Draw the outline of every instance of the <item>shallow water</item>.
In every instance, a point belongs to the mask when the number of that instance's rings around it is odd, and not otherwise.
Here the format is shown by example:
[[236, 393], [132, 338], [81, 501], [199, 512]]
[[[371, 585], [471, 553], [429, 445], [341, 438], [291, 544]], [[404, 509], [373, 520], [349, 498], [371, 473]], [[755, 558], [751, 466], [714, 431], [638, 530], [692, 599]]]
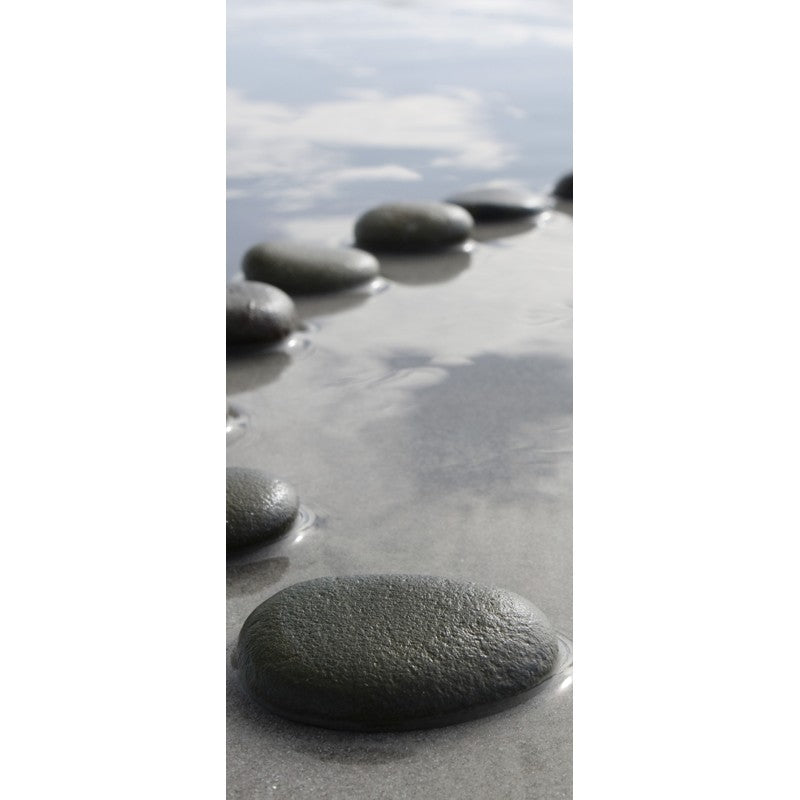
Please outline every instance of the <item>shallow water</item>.
[[[227, 447], [230, 466], [259, 467], [294, 484], [303, 502], [303, 516], [291, 533], [277, 542], [228, 561], [228, 650], [246, 616], [259, 602], [290, 583], [325, 575], [382, 572], [430, 573], [494, 584], [518, 593], [542, 608], [562, 635], [571, 636], [571, 214], [561, 207], [530, 223], [481, 226], [474, 249], [423, 257], [381, 258], [384, 281], [357, 291], [296, 301], [307, 327], [281, 346], [242, 353], [228, 362], [228, 391], [239, 421]], [[511, 178], [540, 191], [571, 168], [570, 59], [568, 5], [542, 2], [229, 2], [229, 275], [235, 275], [241, 255], [255, 241], [282, 236], [349, 244], [356, 216], [375, 203], [399, 199], [437, 199], [475, 182]], [[316, 729], [278, 719], [247, 703], [231, 680], [228, 729], [229, 797], [342, 798], [558, 798], [571, 796], [571, 676], [510, 711], [449, 728], [400, 734], [359, 735]]]
[[228, 272], [234, 274], [245, 250], [256, 241], [274, 237], [308, 237], [307, 218], [317, 218], [316, 236], [327, 240], [339, 217], [349, 218], [385, 200], [440, 199], [474, 182], [516, 180], [538, 191], [571, 169], [571, 29], [569, 3], [546, 0], [422, 0], [402, 2], [228, 0]]

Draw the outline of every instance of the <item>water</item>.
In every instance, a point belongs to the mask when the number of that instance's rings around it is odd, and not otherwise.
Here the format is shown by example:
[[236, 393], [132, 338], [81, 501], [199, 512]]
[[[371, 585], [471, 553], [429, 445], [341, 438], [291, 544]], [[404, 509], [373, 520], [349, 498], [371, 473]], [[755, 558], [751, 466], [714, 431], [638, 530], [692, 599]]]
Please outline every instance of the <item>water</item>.
[[534, 189], [544, 188], [571, 168], [571, 61], [569, 3], [531, 0], [421, 0], [417, 2], [248, 2], [229, 0], [228, 86], [228, 271], [233, 275], [245, 250], [254, 242], [278, 236], [308, 236], [307, 218], [318, 220], [316, 235], [326, 240], [325, 219], [351, 217], [384, 200], [439, 199], [470, 184], [495, 179], [518, 180]]
[[[571, 637], [571, 215], [562, 206], [537, 221], [481, 226], [474, 249], [431, 256], [382, 259], [383, 282], [356, 291], [296, 301], [306, 327], [279, 347], [250, 351], [228, 362], [228, 396], [246, 425], [228, 440], [229, 465], [262, 468], [298, 488], [304, 516], [286, 538], [228, 563], [228, 649], [246, 616], [263, 599], [291, 583], [319, 576], [375, 572], [430, 573], [503, 586], [542, 607], [563, 637]], [[229, 119], [228, 275], [236, 275], [241, 254], [254, 242], [280, 236], [347, 245], [357, 214], [382, 201], [441, 198], [478, 181], [514, 180], [540, 191], [571, 168], [569, 8], [564, 3], [486, 2], [229, 2]], [[247, 704], [232, 681], [229, 696], [229, 793], [231, 797], [340, 798], [558, 798], [571, 796], [571, 689], [569, 677], [509, 712], [446, 729], [370, 736], [319, 730], [281, 720]]]

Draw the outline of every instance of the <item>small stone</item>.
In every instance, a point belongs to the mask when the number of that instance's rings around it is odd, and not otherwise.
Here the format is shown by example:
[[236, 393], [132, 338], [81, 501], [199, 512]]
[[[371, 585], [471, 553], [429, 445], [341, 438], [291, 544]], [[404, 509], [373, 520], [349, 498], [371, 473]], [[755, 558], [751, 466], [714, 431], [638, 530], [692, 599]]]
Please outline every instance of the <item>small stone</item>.
[[489, 714], [518, 702], [555, 669], [559, 650], [557, 637], [542, 612], [522, 598], [505, 590], [436, 577], [405, 575], [372, 575], [317, 579], [295, 584], [270, 597], [252, 612], [243, 625], [233, 659], [246, 692], [272, 712], [297, 721], [329, 728], [371, 731], [435, 727]]
[[552, 195], [560, 199], [572, 202], [573, 198], [573, 174], [569, 173], [561, 178], [556, 185], [552, 192]]
[[524, 189], [509, 187], [486, 186], [466, 190], [449, 198], [447, 202], [463, 207], [479, 222], [511, 219], [530, 216], [540, 213], [543, 209], [543, 202], [541, 197]]
[[468, 212], [460, 206], [448, 203], [394, 203], [379, 206], [367, 212], [358, 219], [355, 228], [356, 243], [363, 248], [380, 252], [417, 252], [441, 249], [466, 242], [473, 230], [474, 221]]
[[283, 481], [271, 478], [259, 470], [242, 468], [227, 468], [226, 514], [227, 548], [230, 549], [270, 541], [282, 535], [291, 527], [299, 511], [299, 498], [293, 487]]
[[262, 283], [250, 281], [228, 283], [226, 303], [226, 332], [228, 344], [236, 344], [262, 342], [267, 343], [279, 340], [288, 335], [297, 325], [297, 318], [294, 303], [290, 297], [278, 288]]
[[248, 279], [270, 283], [291, 294], [311, 294], [349, 289], [376, 278], [379, 273], [379, 263], [371, 254], [352, 248], [338, 248], [291, 242], [275, 242], [256, 245], [244, 255], [243, 272]]

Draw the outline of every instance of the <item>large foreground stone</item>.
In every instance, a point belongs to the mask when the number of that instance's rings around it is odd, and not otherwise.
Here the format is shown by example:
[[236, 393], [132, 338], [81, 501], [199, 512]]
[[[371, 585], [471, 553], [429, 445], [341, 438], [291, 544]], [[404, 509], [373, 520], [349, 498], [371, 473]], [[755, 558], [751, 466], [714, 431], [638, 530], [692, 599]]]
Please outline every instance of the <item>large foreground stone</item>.
[[541, 611], [522, 598], [504, 590], [435, 577], [404, 575], [371, 575], [317, 579], [290, 586], [265, 601], [250, 614], [240, 633], [234, 661], [246, 691], [269, 710], [294, 720], [330, 728], [358, 730], [396, 730], [439, 726], [490, 713], [519, 701], [552, 671], [558, 656], [557, 637]]

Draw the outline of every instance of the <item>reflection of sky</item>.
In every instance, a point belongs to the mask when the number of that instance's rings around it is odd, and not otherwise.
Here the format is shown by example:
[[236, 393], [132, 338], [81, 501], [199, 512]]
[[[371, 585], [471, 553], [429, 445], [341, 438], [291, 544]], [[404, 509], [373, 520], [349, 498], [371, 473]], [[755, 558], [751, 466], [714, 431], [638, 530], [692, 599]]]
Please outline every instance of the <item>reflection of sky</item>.
[[571, 59], [569, 3], [540, 0], [430, 0], [426, 2], [334, 2], [229, 0], [228, 84], [229, 274], [236, 270], [242, 252], [255, 241], [285, 233], [305, 215], [347, 214], [353, 217], [374, 203], [395, 199], [436, 199], [472, 183], [498, 178], [517, 179], [538, 190], [571, 167]]

